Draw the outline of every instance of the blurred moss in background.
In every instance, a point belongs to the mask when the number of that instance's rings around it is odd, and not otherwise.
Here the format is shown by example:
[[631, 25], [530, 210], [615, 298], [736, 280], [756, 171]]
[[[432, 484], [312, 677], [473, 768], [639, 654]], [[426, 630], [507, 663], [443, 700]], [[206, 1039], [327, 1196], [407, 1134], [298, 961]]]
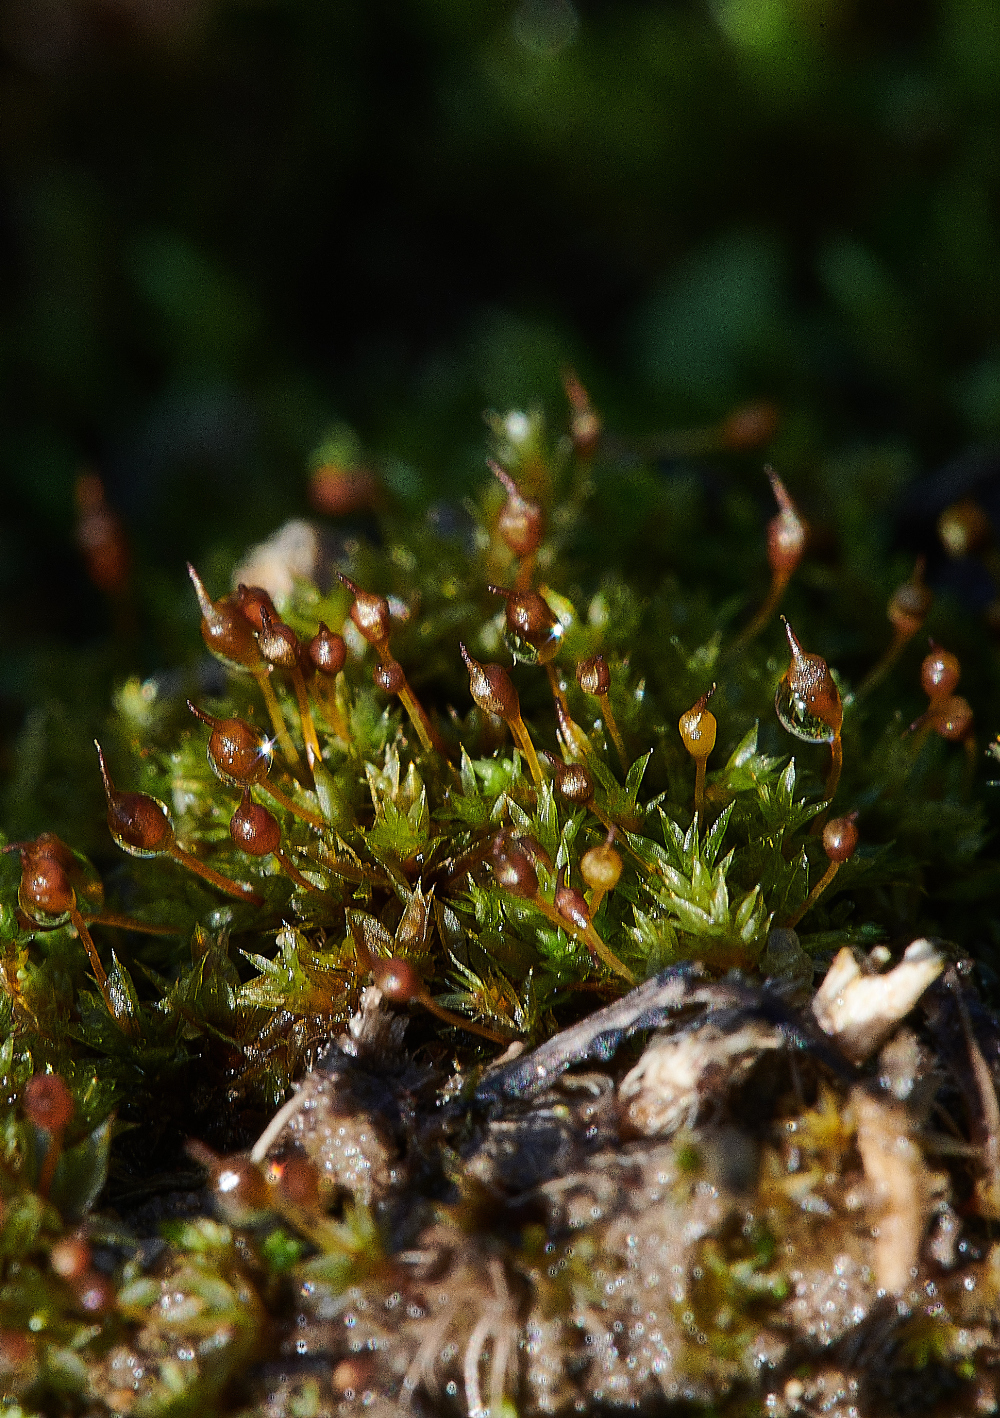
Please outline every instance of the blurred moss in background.
[[[768, 454], [800, 490], [822, 462], [826, 479], [882, 488], [872, 505], [905, 524], [907, 495], [945, 462], [1000, 435], [1000, 10], [989, 0], [654, 0], [513, 0], [7, 0], [0, 18], [0, 596], [0, 762], [13, 829], [60, 828], [88, 746], [78, 721], [98, 722], [116, 677], [192, 660], [200, 646], [183, 561], [194, 559], [219, 589], [237, 551], [307, 505], [310, 459], [326, 445], [371, 466], [397, 506], [457, 500], [482, 472], [481, 410], [541, 399], [561, 408], [560, 367], [573, 363], [612, 426], [655, 443], [672, 429], [712, 425], [745, 400], [772, 400], [782, 417]], [[80, 473], [96, 472], [134, 550], [128, 607], [113, 605], [91, 582], [76, 534]], [[760, 498], [760, 455], [746, 463]]]

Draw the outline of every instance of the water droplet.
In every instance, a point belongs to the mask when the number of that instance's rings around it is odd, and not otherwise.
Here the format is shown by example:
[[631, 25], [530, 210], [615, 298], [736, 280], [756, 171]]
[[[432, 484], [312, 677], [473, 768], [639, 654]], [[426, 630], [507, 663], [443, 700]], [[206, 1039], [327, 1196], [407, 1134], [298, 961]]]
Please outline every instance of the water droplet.
[[830, 725], [811, 712], [805, 698], [801, 695], [794, 693], [786, 675], [779, 684], [775, 699], [775, 710], [778, 718], [785, 729], [796, 737], [807, 742], [832, 742], [837, 735]]

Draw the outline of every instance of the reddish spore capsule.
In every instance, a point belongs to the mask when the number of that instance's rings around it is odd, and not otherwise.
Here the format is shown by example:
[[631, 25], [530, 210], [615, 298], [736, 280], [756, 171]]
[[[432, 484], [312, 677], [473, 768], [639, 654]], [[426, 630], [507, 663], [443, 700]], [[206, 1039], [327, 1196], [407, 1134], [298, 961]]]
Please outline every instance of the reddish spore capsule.
[[822, 841], [825, 853], [831, 862], [841, 864], [853, 856], [860, 838], [855, 824], [857, 816], [857, 812], [831, 819], [825, 824], [822, 834]]
[[23, 1098], [25, 1116], [36, 1126], [51, 1133], [60, 1131], [68, 1125], [74, 1115], [74, 1105], [71, 1093], [63, 1079], [57, 1074], [35, 1074], [26, 1085]]

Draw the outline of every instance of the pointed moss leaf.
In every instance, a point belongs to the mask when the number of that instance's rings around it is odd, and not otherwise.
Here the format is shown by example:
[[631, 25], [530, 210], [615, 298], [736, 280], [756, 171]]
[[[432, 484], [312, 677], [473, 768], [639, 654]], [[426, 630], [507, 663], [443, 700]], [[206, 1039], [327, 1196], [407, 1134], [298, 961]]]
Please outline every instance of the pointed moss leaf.
[[139, 1031], [142, 1019], [140, 1005], [130, 973], [112, 950], [112, 968], [109, 972], [107, 991], [110, 998], [115, 1020], [124, 1031], [135, 1034]]
[[724, 876], [720, 875], [712, 892], [709, 909], [713, 920], [720, 921], [727, 920], [729, 913], [729, 894]]
[[702, 847], [702, 857], [709, 867], [714, 867], [733, 809], [733, 804], [729, 804], [722, 812], [705, 835]]
[[106, 1182], [112, 1134], [112, 1120], [108, 1118], [82, 1141], [62, 1154], [56, 1167], [50, 1194], [52, 1202], [68, 1221], [79, 1221], [94, 1205]]
[[746, 734], [732, 754], [721, 772], [713, 776], [713, 783], [716, 789], [726, 793], [737, 793], [755, 790], [761, 781], [768, 781], [774, 777], [782, 760], [758, 753], [757, 746], [759, 724], [755, 724]]
[[476, 798], [480, 796], [475, 770], [471, 759], [463, 746], [461, 751], [460, 766], [460, 779], [463, 795], [468, 798]]
[[742, 769], [756, 757], [759, 728], [759, 721], [747, 731], [727, 762], [725, 772], [730, 772]]
[[647, 751], [633, 762], [627, 773], [625, 784], [625, 794], [633, 806], [636, 804], [640, 787], [647, 768], [652, 755], [652, 749]]
[[747, 944], [756, 943], [766, 934], [771, 917], [767, 915], [765, 905], [759, 887], [755, 887], [741, 902], [737, 908], [734, 918], [734, 925], [737, 933], [742, 941]]
[[347, 830], [353, 825], [354, 817], [353, 813], [341, 794], [333, 776], [321, 762], [315, 762], [312, 769], [315, 791], [322, 815], [331, 826], [342, 832]]
[[[574, 858], [573, 845], [585, 818], [585, 813], [580, 811], [573, 814], [564, 824], [558, 843], [555, 859], [555, 865], [557, 869], [562, 866], [571, 864]], [[539, 881], [543, 881], [543, 876], [539, 874]]]
[[647, 975], [653, 974], [679, 958], [679, 944], [675, 926], [669, 918], [662, 916], [653, 916], [634, 905], [633, 910], [635, 924], [629, 932], [638, 949], [641, 956], [645, 958]]
[[450, 954], [460, 949], [466, 941], [466, 933], [457, 912], [449, 905], [441, 902], [435, 897], [432, 902], [435, 921], [437, 926], [438, 934], [444, 947]]
[[337, 961], [310, 950], [302, 933], [290, 927], [278, 932], [278, 953], [271, 959], [258, 954], [246, 953], [246, 957], [261, 973], [240, 987], [237, 996], [240, 1005], [246, 1008], [280, 1009], [296, 1017], [324, 1016], [336, 1013], [344, 1006], [346, 974]]
[[420, 797], [403, 811], [393, 801], [386, 799], [380, 805], [375, 822], [368, 831], [366, 841], [370, 851], [382, 862], [406, 863], [428, 845], [430, 822], [426, 791], [422, 789]]
[[709, 932], [714, 924], [709, 913], [690, 900], [678, 895], [671, 896], [672, 910], [678, 924], [681, 929], [697, 935]]
[[539, 789], [534, 817], [531, 821], [533, 833], [551, 857], [555, 858], [560, 846], [560, 832], [559, 817], [551, 782], [545, 782]]
[[358, 946], [359, 956], [387, 956], [393, 953], [394, 939], [388, 930], [373, 915], [353, 909], [346, 912], [349, 929]]
[[529, 971], [525, 1000], [520, 1000], [512, 984], [497, 971], [487, 971], [479, 974], [452, 957], [452, 973], [460, 987], [438, 998], [437, 1002], [446, 1008], [459, 1011], [490, 1025], [503, 1029], [512, 1035], [527, 1033], [532, 1021], [532, 979]]

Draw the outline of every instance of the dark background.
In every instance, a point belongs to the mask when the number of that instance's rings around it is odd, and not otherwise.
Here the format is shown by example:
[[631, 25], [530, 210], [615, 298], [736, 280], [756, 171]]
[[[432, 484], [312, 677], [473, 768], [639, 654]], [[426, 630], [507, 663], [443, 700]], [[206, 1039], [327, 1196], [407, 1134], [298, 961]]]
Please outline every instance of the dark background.
[[[24, 803], [73, 791], [80, 719], [95, 722], [125, 671], [151, 672], [197, 654], [196, 614], [182, 566], [191, 557], [220, 589], [235, 554], [290, 515], [306, 513], [310, 457], [330, 437], [372, 469], [398, 507], [458, 497], [483, 477], [483, 409], [538, 402], [561, 414], [560, 367], [574, 363], [613, 428], [639, 440], [715, 422], [746, 399], [773, 400], [782, 422], [767, 453], [799, 490], [863, 474], [890, 488], [902, 515], [943, 463], [989, 444], [1000, 434], [1000, 243], [1000, 10], [992, 1], [761, 0], [472, 3], [444, 0], [8, 0], [0, 20], [0, 762], [12, 824], [44, 825]], [[135, 552], [127, 615], [90, 583], [75, 536], [74, 485], [83, 469], [98, 471]]]

